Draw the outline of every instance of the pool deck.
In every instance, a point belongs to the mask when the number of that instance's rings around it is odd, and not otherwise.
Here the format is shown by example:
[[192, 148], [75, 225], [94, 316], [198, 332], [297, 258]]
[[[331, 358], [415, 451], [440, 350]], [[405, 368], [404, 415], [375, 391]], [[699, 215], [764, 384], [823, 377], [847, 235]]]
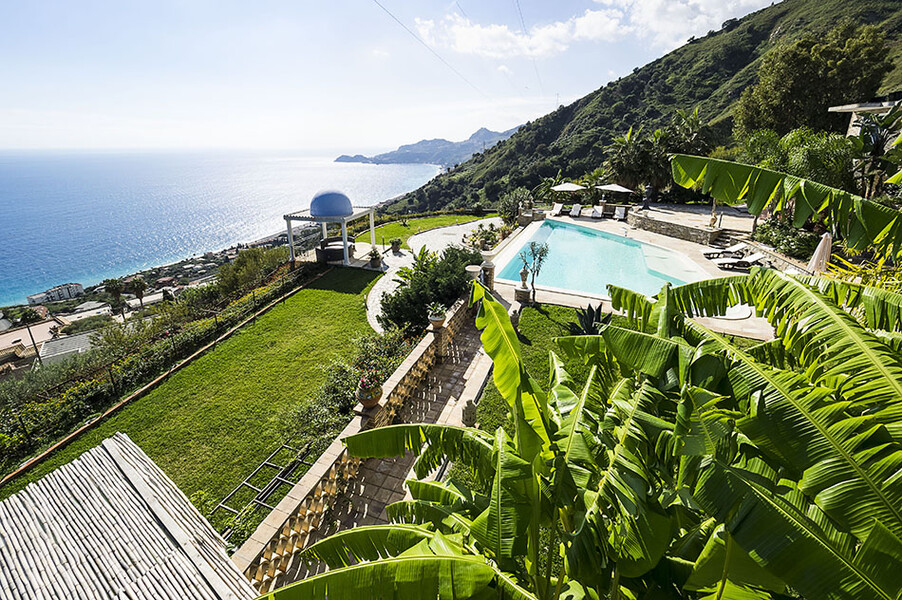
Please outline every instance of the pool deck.
[[[561, 216], [548, 219], [574, 224], [674, 250], [685, 256], [708, 277], [713, 278], [736, 274], [736, 272], [719, 269], [714, 263], [704, 257], [703, 252], [710, 251], [710, 247], [632, 227], [625, 222], [608, 219], [592, 219], [586, 216], [576, 218]], [[696, 318], [700, 324], [720, 333], [768, 341], [774, 337], [774, 331], [765, 319], [753, 316], [750, 311], [739, 310], [735, 318]], [[598, 297], [577, 292], [567, 292], [538, 287], [536, 297], [538, 303], [555, 304], [583, 309], [587, 304], [597, 305], [601, 300], [605, 311], [612, 311], [611, 303]], [[496, 280], [496, 291], [509, 304], [514, 302], [514, 284]], [[500, 270], [514, 251], [499, 252], [496, 268]], [[537, 222], [518, 233], [517, 239], [524, 235], [528, 238]], [[682, 215], [682, 211], [674, 211], [669, 217], [677, 222], [685, 220], [673, 217]], [[685, 216], [690, 220], [699, 218], [693, 210]], [[732, 216], [738, 221], [729, 225], [739, 230], [739, 217]], [[511, 244], [512, 249], [520, 246], [515, 238]], [[748, 223], [749, 231], [751, 220], [749, 216]]]

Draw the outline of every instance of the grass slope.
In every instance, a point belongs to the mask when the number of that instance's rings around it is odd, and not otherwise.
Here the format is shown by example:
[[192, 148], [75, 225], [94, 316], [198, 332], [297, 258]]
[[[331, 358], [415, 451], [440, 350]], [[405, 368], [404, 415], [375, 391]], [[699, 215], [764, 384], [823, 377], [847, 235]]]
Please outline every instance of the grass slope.
[[[434, 210], [472, 206], [475, 202], [496, 201], [500, 193], [518, 186], [535, 187], [543, 177], [555, 175], [559, 169], [568, 177], [578, 177], [602, 165], [605, 148], [613, 138], [633, 127], [655, 128], [667, 124], [676, 110], [699, 107], [702, 117], [709, 120], [722, 137], [731, 131], [731, 110], [743, 89], [754, 83], [761, 57], [777, 43], [793, 40], [805, 32], [825, 32], [846, 16], [859, 23], [880, 25], [886, 31], [893, 59], [902, 59], [902, 2], [894, 0], [786, 0], [731, 22], [726, 27], [691, 42], [570, 104], [523, 126], [516, 134], [447, 173], [441, 174], [387, 209], [391, 212]], [[902, 60], [896, 60], [896, 69], [885, 78], [881, 94], [897, 89], [902, 85]], [[849, 102], [864, 100], [850, 97]]]
[[309, 398], [325, 379], [323, 365], [336, 358], [348, 358], [353, 351], [349, 341], [369, 331], [365, 310], [365, 294], [378, 275], [360, 270], [336, 269], [308, 286], [176, 374], [146, 396], [134, 402], [0, 491], [3, 498], [84, 452], [118, 431], [128, 434], [188, 496], [203, 489], [217, 500], [224, 496], [281, 443], [277, 416], [280, 410]]
[[[466, 215], [439, 215], [439, 216], [410, 219], [405, 227], [400, 221], [385, 224], [375, 228], [376, 244], [381, 245], [384, 237], [387, 246], [391, 239], [398, 238], [402, 239], [402, 247], [407, 248], [407, 240], [413, 235], [432, 229], [452, 225], [461, 224], [488, 217]], [[356, 243], [369, 243], [371, 238], [368, 230], [354, 238]]]

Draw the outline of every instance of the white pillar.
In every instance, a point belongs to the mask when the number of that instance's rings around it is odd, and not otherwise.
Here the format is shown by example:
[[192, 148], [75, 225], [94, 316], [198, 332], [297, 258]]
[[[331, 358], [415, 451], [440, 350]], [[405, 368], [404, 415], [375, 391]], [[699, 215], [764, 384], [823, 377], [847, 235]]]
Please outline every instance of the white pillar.
[[290, 260], [292, 264], [295, 262], [294, 241], [293, 239], [292, 222], [290, 219], [286, 218], [287, 232], [287, 239], [289, 248], [290, 256]]
[[369, 213], [369, 219], [371, 239], [371, 244], [374, 249], [376, 247], [375, 228], [375, 218], [374, 211], [372, 208]]
[[327, 223], [322, 221], [321, 225], [323, 238], [325, 238], [328, 236]]
[[344, 259], [343, 263], [346, 267], [350, 265], [348, 249], [347, 231], [346, 222], [345, 220], [342, 220], [341, 225], [341, 231], [343, 247], [343, 251]]

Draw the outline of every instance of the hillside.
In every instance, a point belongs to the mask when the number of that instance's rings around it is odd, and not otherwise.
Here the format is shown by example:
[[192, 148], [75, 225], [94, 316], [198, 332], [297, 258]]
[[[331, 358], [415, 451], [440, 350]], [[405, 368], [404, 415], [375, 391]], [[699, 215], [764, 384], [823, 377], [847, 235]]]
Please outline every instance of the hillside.
[[371, 157], [360, 155], [341, 155], [334, 162], [350, 162], [374, 164], [389, 164], [408, 163], [433, 164], [450, 167], [465, 161], [472, 157], [475, 153], [484, 151], [499, 142], [507, 139], [517, 131], [518, 127], [502, 132], [494, 132], [482, 127], [466, 140], [456, 142], [440, 139], [422, 140], [413, 144], [403, 145], [396, 150]]
[[440, 176], [390, 206], [388, 211], [427, 210], [464, 207], [479, 202], [494, 202], [500, 193], [518, 186], [534, 187], [542, 177], [554, 176], [560, 168], [564, 176], [577, 177], [602, 165], [605, 146], [632, 127], [654, 128], [665, 125], [676, 110], [698, 108], [722, 143], [728, 139], [732, 128], [731, 109], [743, 89], [754, 83], [762, 56], [778, 42], [794, 39], [806, 31], [825, 32], [846, 16], [861, 24], [879, 24], [887, 34], [896, 68], [886, 76], [880, 93], [902, 88], [902, 2], [895, 0], [786, 0], [739, 19], [728, 20], [720, 30], [694, 40], [569, 105], [525, 125], [509, 139]]

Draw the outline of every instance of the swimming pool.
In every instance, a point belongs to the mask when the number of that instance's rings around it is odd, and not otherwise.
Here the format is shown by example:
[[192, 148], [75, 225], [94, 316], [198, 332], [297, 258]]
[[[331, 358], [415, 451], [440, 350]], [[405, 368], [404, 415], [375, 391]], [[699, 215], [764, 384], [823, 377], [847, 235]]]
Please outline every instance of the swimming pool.
[[498, 256], [498, 279], [519, 283], [519, 272], [523, 265], [518, 255], [533, 241], [548, 244], [549, 253], [536, 280], [537, 287], [580, 292], [595, 296], [607, 296], [607, 285], [612, 284], [654, 296], [666, 282], [677, 285], [706, 278], [706, 274], [685, 255], [662, 247], [644, 243], [625, 237], [561, 221], [545, 220], [530, 236], [527, 230], [525, 241], [514, 240], [512, 249], [506, 249]]

